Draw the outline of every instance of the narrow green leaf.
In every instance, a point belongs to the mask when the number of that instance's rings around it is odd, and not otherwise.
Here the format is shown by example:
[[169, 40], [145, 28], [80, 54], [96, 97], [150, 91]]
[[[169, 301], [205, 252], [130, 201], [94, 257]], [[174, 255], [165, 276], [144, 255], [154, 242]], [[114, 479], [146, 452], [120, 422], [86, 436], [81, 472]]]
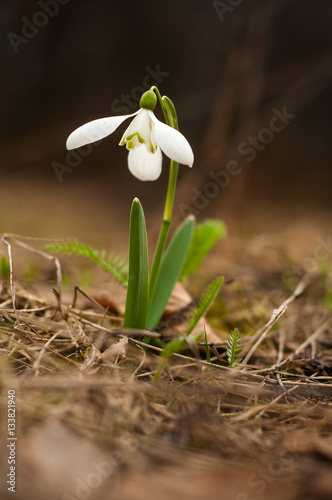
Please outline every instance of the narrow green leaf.
[[206, 255], [210, 252], [217, 242], [217, 241], [225, 236], [226, 232], [225, 225], [220, 221], [212, 219], [209, 219], [198, 225], [194, 233], [187, 256], [184, 263], [182, 270], [181, 269], [180, 281], [184, 282], [188, 276], [193, 275], [201, 265]]
[[207, 311], [212, 304], [218, 293], [224, 278], [223, 277], [219, 277], [208, 286], [197, 306], [193, 316], [187, 328], [186, 333], [188, 336], [192, 332], [195, 327], [200, 319]]
[[176, 282], [179, 277], [190, 243], [194, 230], [194, 218], [190, 215], [180, 227], [175, 234], [168, 247], [163, 258], [160, 268], [154, 292], [151, 302], [146, 328], [152, 328], [156, 327], [164, 311], [172, 292]]
[[130, 219], [129, 252], [129, 260], [128, 283], [124, 322], [125, 328], [145, 328], [148, 309], [148, 259], [147, 240], [145, 219], [143, 209], [141, 204], [136, 197], [132, 204]]

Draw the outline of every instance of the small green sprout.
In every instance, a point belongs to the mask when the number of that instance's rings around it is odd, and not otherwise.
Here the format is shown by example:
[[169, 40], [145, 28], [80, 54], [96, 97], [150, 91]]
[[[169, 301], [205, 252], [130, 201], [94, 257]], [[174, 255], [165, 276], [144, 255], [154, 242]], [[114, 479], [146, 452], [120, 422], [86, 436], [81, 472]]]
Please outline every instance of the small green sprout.
[[240, 362], [242, 358], [241, 358], [240, 354], [242, 350], [242, 346], [241, 343], [242, 341], [241, 336], [239, 331], [236, 327], [231, 333], [229, 337], [226, 351], [227, 355], [227, 358], [229, 365], [230, 368], [234, 368], [236, 364]]

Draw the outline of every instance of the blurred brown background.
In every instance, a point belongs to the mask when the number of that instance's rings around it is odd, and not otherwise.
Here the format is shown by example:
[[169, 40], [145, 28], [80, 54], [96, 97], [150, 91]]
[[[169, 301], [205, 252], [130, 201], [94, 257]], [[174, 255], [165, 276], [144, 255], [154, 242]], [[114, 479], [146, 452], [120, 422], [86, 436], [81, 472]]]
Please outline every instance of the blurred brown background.
[[[221, 0], [217, 1], [189, 0], [111, 2], [106, 0], [2, 0], [1, 5], [1, 103], [0, 107], [1, 203], [0, 217], [1, 231], [53, 237], [75, 237], [117, 247], [120, 233], [126, 234], [130, 202], [135, 195], [142, 200], [150, 227], [160, 221], [167, 182], [168, 160], [164, 158], [162, 178], [153, 183], [143, 183], [131, 176], [126, 167], [126, 150], [117, 146], [124, 130], [123, 126], [84, 156], [68, 156], [65, 146], [66, 137], [73, 129], [89, 120], [114, 114], [132, 113], [136, 109], [141, 90], [155, 84], [175, 102], [179, 116], [180, 128], [192, 145], [196, 160], [192, 170], [181, 166], [174, 216], [180, 221], [188, 209], [202, 219], [212, 215], [225, 219], [234, 231], [276, 230], [297, 216], [308, 217], [313, 221], [331, 209], [331, 167], [330, 163], [332, 84], [332, 5], [330, 0]], [[223, 188], [212, 177], [226, 179], [231, 164], [234, 168]], [[56, 175], [60, 165], [73, 170]], [[276, 114], [284, 114], [284, 121], [271, 121]]]

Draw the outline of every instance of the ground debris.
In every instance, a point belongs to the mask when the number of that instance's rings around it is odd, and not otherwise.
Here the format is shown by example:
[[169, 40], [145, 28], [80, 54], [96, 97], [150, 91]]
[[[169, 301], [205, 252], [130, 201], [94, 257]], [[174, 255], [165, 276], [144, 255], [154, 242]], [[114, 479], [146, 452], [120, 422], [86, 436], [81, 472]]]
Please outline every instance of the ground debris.
[[[210, 362], [206, 361], [206, 344], [202, 342], [195, 353], [188, 349], [171, 357], [157, 385], [153, 380], [161, 350], [157, 340], [169, 340], [182, 333], [192, 302], [191, 296], [179, 291], [184, 300], [170, 305], [162, 325], [154, 331], [123, 330], [121, 308], [110, 307], [110, 302], [92, 301], [82, 298], [73, 306], [64, 299], [60, 309], [56, 298], [16, 282], [14, 310], [9, 285], [2, 282], [0, 293], [0, 345], [1, 365], [0, 426], [6, 429], [7, 390], [16, 390], [17, 423], [20, 451], [18, 462], [20, 489], [15, 496], [20, 500], [91, 498], [96, 499], [114, 498], [118, 500], [204, 498], [218, 499], [235, 500], [267, 499], [272, 500], [323, 499], [332, 497], [332, 399], [331, 316], [323, 300], [324, 286], [316, 276], [300, 279], [292, 289], [283, 289], [279, 281], [282, 271], [274, 265], [270, 272], [266, 261], [260, 277], [258, 266], [249, 272], [248, 262], [240, 285], [238, 278], [226, 277], [222, 298], [211, 311], [209, 318], [215, 336], [209, 339]], [[241, 330], [245, 362], [239, 362], [234, 370], [228, 367], [226, 352], [228, 331], [235, 325]], [[143, 342], [146, 335], [157, 341], [149, 347]], [[6, 486], [0, 485], [1, 498], [8, 499]], [[275, 285], [283, 293], [269, 295]]]

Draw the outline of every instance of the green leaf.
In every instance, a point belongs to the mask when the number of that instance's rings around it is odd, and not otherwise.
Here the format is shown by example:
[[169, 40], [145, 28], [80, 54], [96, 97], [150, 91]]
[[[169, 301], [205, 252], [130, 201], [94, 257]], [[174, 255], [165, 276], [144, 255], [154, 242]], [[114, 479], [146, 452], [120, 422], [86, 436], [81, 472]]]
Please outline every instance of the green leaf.
[[209, 219], [198, 225], [193, 236], [188, 253], [181, 272], [180, 281], [183, 282], [199, 268], [207, 254], [210, 252], [218, 240], [224, 237], [226, 233], [225, 225], [221, 222], [213, 219]]
[[175, 234], [168, 247], [162, 260], [153, 296], [151, 302], [146, 328], [155, 328], [157, 325], [164, 311], [180, 273], [187, 254], [190, 243], [194, 230], [194, 218], [190, 215], [180, 227]]
[[129, 261], [128, 284], [124, 322], [124, 328], [135, 328], [144, 329], [146, 325], [147, 314], [148, 310], [148, 256], [146, 227], [144, 214], [141, 203], [136, 197], [132, 204], [130, 219], [129, 244]]
[[218, 293], [224, 278], [223, 277], [219, 277], [208, 286], [197, 306], [193, 316], [187, 328], [186, 333], [188, 335], [191, 333], [201, 318], [207, 311], [212, 304]]
[[236, 362], [237, 364], [241, 359], [240, 354], [242, 350], [241, 340], [242, 342], [241, 336], [239, 331], [236, 327], [231, 333], [228, 342], [226, 350], [228, 362], [230, 368], [234, 368]]

